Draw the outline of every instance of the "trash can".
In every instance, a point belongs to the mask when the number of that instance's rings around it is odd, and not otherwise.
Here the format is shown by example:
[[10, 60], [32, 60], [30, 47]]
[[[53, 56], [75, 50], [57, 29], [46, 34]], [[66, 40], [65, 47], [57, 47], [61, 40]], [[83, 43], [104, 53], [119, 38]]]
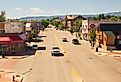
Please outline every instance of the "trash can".
[[98, 52], [98, 47], [96, 47], [96, 52]]

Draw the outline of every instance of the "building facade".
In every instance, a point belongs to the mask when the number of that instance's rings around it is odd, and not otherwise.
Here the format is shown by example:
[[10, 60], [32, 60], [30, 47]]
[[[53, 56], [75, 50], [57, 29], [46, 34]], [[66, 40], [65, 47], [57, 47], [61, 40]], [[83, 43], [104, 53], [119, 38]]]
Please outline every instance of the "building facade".
[[107, 50], [112, 49], [121, 49], [121, 22], [101, 22], [97, 28], [96, 33], [96, 44], [97, 46], [101, 46], [103, 48]]
[[82, 30], [81, 28], [82, 32], [82, 36], [81, 36], [83, 40], [89, 40], [90, 38], [89, 37], [89, 33], [90, 31], [98, 26], [100, 22], [99, 20], [82, 20]]
[[26, 38], [25, 33], [25, 27], [24, 22], [16, 21], [9, 21], [5, 22], [0, 22], [0, 54], [11, 55], [16, 54], [14, 53], [21, 55], [19, 53], [26, 51], [25, 50], [25, 46], [26, 48], [25, 43]]
[[74, 26], [74, 21], [78, 20], [78, 18], [81, 22], [81, 20], [85, 20], [87, 19], [79, 15], [78, 16], [76, 15], [67, 15], [65, 18], [65, 28], [69, 28], [73, 26]]

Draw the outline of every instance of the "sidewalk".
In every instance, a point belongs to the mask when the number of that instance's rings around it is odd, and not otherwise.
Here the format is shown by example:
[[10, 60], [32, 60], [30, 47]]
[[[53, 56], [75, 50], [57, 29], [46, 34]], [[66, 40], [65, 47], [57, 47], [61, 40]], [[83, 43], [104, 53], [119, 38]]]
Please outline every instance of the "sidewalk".
[[112, 57], [117, 60], [120, 61], [121, 61], [121, 49], [120, 51], [116, 50], [111, 51], [113, 52], [105, 50], [101, 48], [98, 48], [98, 52], [97, 53], [95, 47], [94, 50], [95, 54], [99, 55], [100, 56], [107, 56]]
[[21, 81], [19, 81], [23, 79], [23, 75], [21, 75], [11, 70], [12, 69], [13, 69], [15, 65], [19, 62], [19, 59], [23, 59], [24, 58], [29, 57], [29, 55], [27, 56], [28, 55], [24, 56], [5, 56], [5, 58], [2, 58], [2, 56], [0, 56], [0, 82], [14, 82], [12, 81], [13, 79], [13, 74], [15, 76], [15, 80], [18, 82], [22, 82]]

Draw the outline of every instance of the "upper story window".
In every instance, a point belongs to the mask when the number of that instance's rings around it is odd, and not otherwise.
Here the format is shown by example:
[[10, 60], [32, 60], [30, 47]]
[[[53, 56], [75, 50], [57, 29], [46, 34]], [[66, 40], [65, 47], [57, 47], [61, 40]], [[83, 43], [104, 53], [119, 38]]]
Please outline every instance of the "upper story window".
[[19, 28], [21, 25], [18, 25]]
[[5, 30], [4, 29], [0, 29], [0, 33], [5, 33]]

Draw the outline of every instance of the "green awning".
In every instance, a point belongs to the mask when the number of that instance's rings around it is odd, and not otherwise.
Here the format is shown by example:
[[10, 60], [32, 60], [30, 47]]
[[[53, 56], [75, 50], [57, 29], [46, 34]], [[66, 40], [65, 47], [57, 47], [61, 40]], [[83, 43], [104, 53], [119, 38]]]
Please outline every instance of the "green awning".
[[112, 36], [110, 35], [115, 36], [112, 31], [102, 31], [108, 36]]

